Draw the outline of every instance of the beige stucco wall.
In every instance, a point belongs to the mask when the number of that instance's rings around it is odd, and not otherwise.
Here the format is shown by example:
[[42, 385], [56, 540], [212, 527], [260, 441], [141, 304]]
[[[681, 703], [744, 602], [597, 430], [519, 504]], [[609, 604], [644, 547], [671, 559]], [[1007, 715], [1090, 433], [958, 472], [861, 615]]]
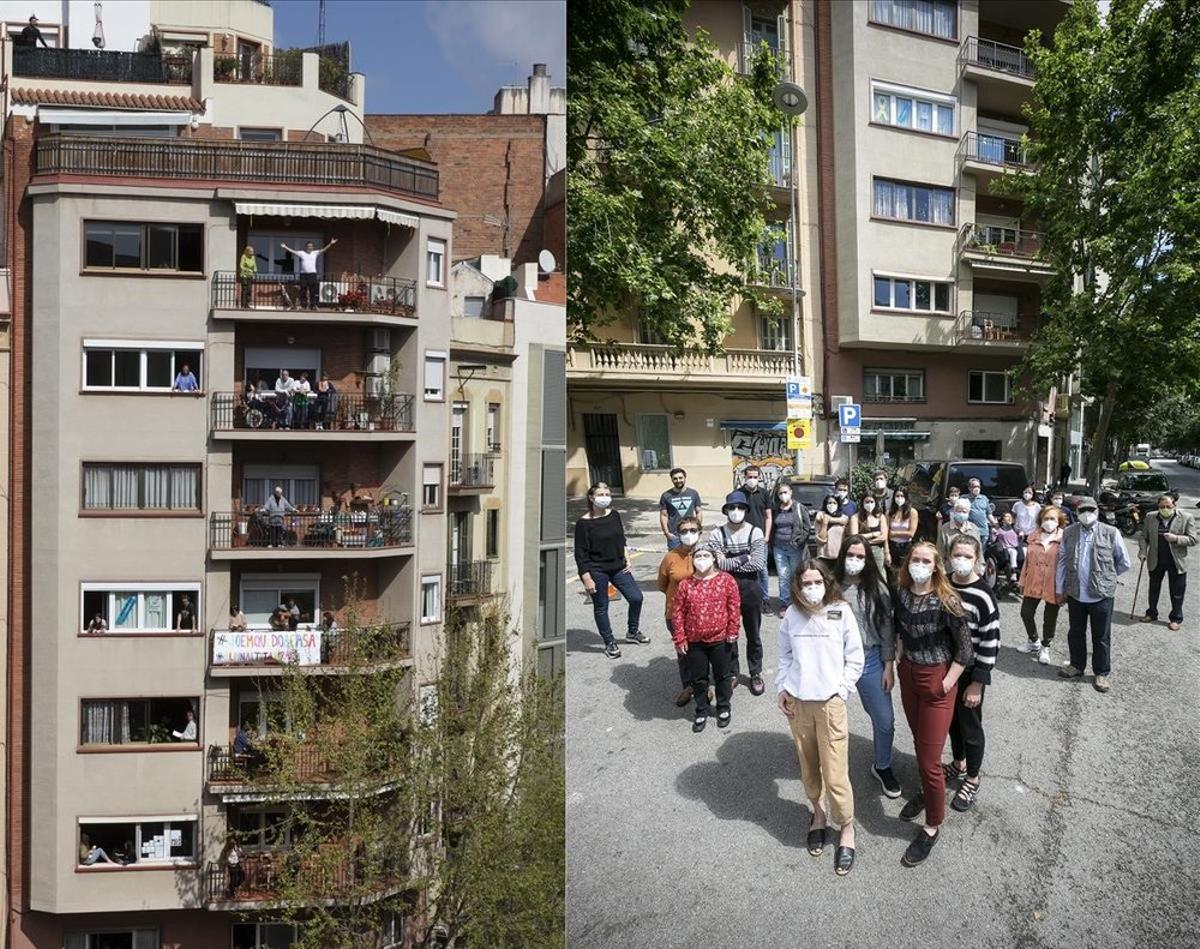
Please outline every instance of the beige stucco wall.
[[250, 0], [149, 0], [150, 21], [163, 30], [186, 30], [225, 31], [268, 44], [273, 44], [273, 8]]

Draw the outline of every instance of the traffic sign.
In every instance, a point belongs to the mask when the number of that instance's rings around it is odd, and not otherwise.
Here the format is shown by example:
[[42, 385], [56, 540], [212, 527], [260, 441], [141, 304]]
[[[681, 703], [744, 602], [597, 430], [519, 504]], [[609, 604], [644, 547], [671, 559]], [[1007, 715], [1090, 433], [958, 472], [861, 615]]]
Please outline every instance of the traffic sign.
[[843, 429], [860, 429], [862, 418], [862, 408], [861, 404], [849, 403], [840, 405], [838, 410], [839, 420], [839, 427]]
[[787, 446], [789, 450], [794, 450], [810, 449], [814, 447], [813, 426], [813, 420], [806, 419], [789, 418], [787, 424]]
[[812, 386], [810, 377], [796, 376], [788, 376], [785, 382], [788, 418], [811, 418], [812, 412]]
[[861, 429], [840, 429], [840, 439], [841, 443], [849, 443], [856, 444], [861, 442]]

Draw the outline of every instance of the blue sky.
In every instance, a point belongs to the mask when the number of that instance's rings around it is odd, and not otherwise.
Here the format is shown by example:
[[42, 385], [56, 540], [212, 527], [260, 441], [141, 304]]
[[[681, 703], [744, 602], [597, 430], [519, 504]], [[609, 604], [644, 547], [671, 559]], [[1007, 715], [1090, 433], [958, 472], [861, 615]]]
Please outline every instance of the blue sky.
[[[366, 73], [367, 111], [373, 113], [485, 113], [491, 108], [495, 92], [502, 85], [524, 85], [534, 62], [547, 63], [553, 86], [565, 85], [566, 0], [326, 0], [326, 41], [350, 40], [353, 69]], [[273, 0], [276, 45], [280, 48], [315, 45], [317, 36], [318, 0]]]

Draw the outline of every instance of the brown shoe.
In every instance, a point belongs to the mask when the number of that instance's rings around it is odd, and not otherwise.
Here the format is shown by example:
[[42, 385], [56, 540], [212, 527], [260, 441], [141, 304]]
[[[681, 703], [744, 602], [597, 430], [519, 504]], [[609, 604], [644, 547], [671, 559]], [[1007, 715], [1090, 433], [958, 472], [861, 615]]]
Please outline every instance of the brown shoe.
[[692, 699], [694, 694], [692, 686], [687, 686], [678, 693], [674, 700], [676, 705], [680, 707], [686, 706]]
[[1174, 631], [1178, 631], [1181, 627], [1181, 623], [1172, 621], [1168, 623], [1168, 629]]
[[1144, 623], [1151, 623], [1156, 621], [1156, 618], [1147, 615], [1143, 615], [1143, 616], [1139, 618], [1139, 622]]

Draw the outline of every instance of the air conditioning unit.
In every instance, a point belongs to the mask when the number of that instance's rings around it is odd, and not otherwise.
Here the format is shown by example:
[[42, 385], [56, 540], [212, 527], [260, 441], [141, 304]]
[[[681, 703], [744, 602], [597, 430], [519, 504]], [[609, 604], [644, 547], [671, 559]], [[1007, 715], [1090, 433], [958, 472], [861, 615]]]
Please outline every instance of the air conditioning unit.
[[382, 376], [376, 375], [368, 375], [364, 381], [364, 389], [365, 395], [369, 398], [380, 398], [384, 393], [384, 380]]
[[391, 334], [389, 329], [383, 328], [372, 328], [367, 331], [366, 349], [370, 352], [375, 352], [390, 353], [391, 347]]
[[370, 291], [372, 304], [379, 305], [389, 305], [397, 301], [398, 295], [398, 288], [390, 285], [377, 283], [371, 285]]
[[349, 292], [349, 284], [341, 281], [321, 281], [319, 284], [319, 299], [321, 303], [333, 305], [337, 304], [339, 296]]
[[390, 355], [386, 352], [372, 352], [367, 354], [367, 359], [366, 372], [371, 375], [376, 376], [382, 376], [387, 374], [390, 368]]

